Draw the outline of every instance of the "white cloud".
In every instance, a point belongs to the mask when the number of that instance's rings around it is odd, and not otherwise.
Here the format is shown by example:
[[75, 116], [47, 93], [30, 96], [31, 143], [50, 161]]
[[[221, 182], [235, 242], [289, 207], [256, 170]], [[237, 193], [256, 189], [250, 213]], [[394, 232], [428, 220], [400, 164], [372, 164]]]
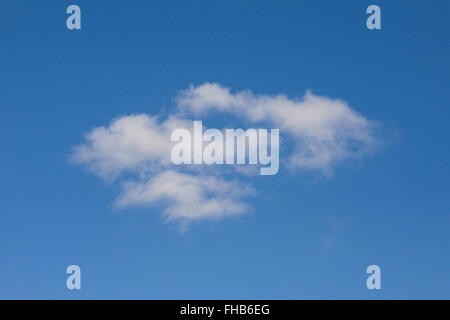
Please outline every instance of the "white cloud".
[[242, 214], [248, 210], [248, 205], [240, 199], [255, 192], [252, 187], [239, 181], [228, 181], [215, 176], [210, 170], [206, 174], [197, 167], [191, 168], [195, 175], [175, 171], [170, 159], [172, 143], [170, 137], [173, 130], [180, 127], [189, 128], [193, 123], [173, 115], [164, 121], [160, 121], [157, 117], [140, 114], [120, 117], [111, 121], [110, 125], [95, 128], [85, 136], [85, 143], [75, 147], [72, 158], [74, 162], [85, 165], [95, 174], [109, 181], [117, 179], [121, 173], [127, 173], [122, 184], [123, 189], [116, 202], [117, 207], [122, 208], [132, 206], [148, 206], [160, 203], [166, 208], [162, 211], [168, 220], [197, 220], [207, 218], [219, 218], [232, 215]]
[[140, 181], [136, 182], [126, 182], [122, 193], [117, 200], [117, 205], [120, 207], [132, 205], [145, 206], [157, 203], [162, 203], [166, 206], [164, 213], [168, 220], [178, 219], [191, 220], [196, 220], [206, 218], [220, 218], [226, 216], [244, 213], [248, 208], [246, 203], [240, 201], [240, 198], [254, 193], [252, 187], [247, 185], [224, 180], [213, 176], [192, 175], [171, 170], [165, 170], [144, 182]]
[[[239, 181], [227, 178], [230, 172], [225, 167], [217, 170], [207, 166], [176, 166], [171, 163], [170, 158], [172, 144], [170, 138], [172, 131], [177, 128], [192, 128], [192, 120], [199, 120], [200, 115], [205, 116], [212, 110], [223, 112], [266, 128], [279, 128], [281, 136], [294, 148], [283, 153], [289, 160], [290, 168], [315, 169], [327, 174], [332, 173], [335, 166], [341, 161], [370, 151], [376, 143], [371, 122], [348, 106], [344, 101], [317, 96], [307, 93], [301, 101], [290, 99], [283, 95], [271, 96], [254, 94], [249, 91], [234, 93], [218, 84], [206, 83], [197, 87], [191, 87], [180, 94], [176, 100], [177, 106], [176, 112], [163, 121], [159, 117], [143, 114], [123, 116], [113, 119], [109, 125], [95, 128], [85, 136], [85, 142], [74, 148], [73, 159], [76, 163], [87, 166], [93, 173], [107, 180], [121, 179], [122, 191], [116, 201], [116, 206], [122, 208], [132, 206], [162, 206], [166, 220], [190, 221], [211, 218], [218, 218], [246, 213], [249, 208], [243, 198], [255, 193], [252, 187]], [[254, 172], [259, 172], [252, 166], [243, 168], [236, 166], [234, 173], [246, 178]]]
[[212, 109], [243, 117], [252, 123], [270, 125], [280, 129], [280, 133], [291, 139], [295, 146], [295, 150], [290, 156], [291, 166], [299, 168], [318, 169], [325, 173], [331, 172], [334, 166], [342, 160], [365, 153], [374, 147], [373, 124], [342, 101], [313, 95], [309, 91], [301, 101], [290, 99], [284, 95], [271, 96], [263, 95], [255, 95], [249, 91], [244, 91], [233, 94], [229, 89], [214, 83], [206, 83], [200, 86], [184, 90], [176, 100], [180, 110], [184, 112], [191, 112], [196, 115], [203, 115]]
[[141, 114], [137, 115], [123, 116], [113, 120], [108, 127], [99, 127], [94, 129], [85, 136], [86, 142], [83, 144], [75, 147], [73, 159], [76, 163], [87, 165], [94, 173], [106, 179], [114, 179], [122, 172], [126, 171], [131, 172], [140, 171], [157, 170], [170, 164], [170, 152], [171, 148], [170, 135], [174, 129], [190, 125], [183, 120], [178, 119], [175, 117], [170, 117], [164, 122], [160, 123], [157, 117]]

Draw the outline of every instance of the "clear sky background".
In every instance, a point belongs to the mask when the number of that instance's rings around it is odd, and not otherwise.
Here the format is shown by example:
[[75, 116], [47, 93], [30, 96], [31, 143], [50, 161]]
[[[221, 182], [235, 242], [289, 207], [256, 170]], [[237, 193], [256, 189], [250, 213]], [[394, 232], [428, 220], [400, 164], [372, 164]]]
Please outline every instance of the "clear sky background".
[[[0, 106], [3, 118], [0, 128], [1, 165], [0, 194], [0, 298], [83, 299], [135, 298], [164, 299], [333, 299], [450, 298], [450, 267], [449, 56], [450, 6], [448, 0], [418, 1], [113, 1], [14, 1], [0, 3]], [[106, 183], [84, 168], [69, 162], [73, 146], [84, 142], [83, 134], [122, 115], [169, 113], [180, 90], [212, 81], [236, 91], [249, 90], [258, 94], [273, 95], [282, 94], [300, 100], [309, 88], [314, 94], [345, 100], [353, 109], [381, 125], [381, 148], [360, 161], [349, 161], [336, 167], [333, 178], [314, 171], [287, 172], [282, 165], [277, 176], [248, 178], [258, 189], [258, 195], [247, 200], [253, 210], [237, 217], [193, 222], [184, 233], [173, 223], [163, 223], [160, 207], [114, 209], [114, 202], [120, 192], [120, 183]], [[82, 267], [82, 290], [67, 291], [65, 268], [72, 263]], [[82, 30], [69, 31], [66, 27], [66, 7], [72, 3], [82, 7]], [[367, 290], [365, 269], [373, 263], [382, 267], [381, 290]], [[382, 9], [382, 30], [366, 29], [366, 8], [375, 3]]]

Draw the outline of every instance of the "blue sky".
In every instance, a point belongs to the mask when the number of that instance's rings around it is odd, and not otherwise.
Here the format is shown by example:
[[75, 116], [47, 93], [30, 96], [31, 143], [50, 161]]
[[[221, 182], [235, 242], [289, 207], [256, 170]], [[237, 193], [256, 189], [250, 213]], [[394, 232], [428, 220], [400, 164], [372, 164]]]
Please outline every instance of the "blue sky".
[[[0, 7], [0, 106], [4, 117], [0, 131], [2, 174], [0, 212], [0, 298], [130, 299], [337, 299], [450, 298], [449, 211], [449, 43], [449, 1], [193, 1], [21, 1], [3, 1]], [[111, 181], [102, 180], [87, 166], [72, 163], [73, 147], [87, 142], [84, 135], [121, 117], [137, 114], [169, 116], [177, 109], [175, 98], [191, 85], [196, 88], [206, 83], [215, 83], [235, 94], [246, 90], [269, 97], [284, 94], [292, 101], [301, 101], [307, 90], [318, 96], [341, 100], [365, 118], [376, 122], [377, 149], [359, 159], [346, 159], [333, 165], [333, 176], [314, 169], [289, 170], [284, 163], [291, 146], [280, 152], [280, 172], [273, 176], [244, 176], [232, 172], [226, 179], [238, 179], [256, 188], [258, 194], [244, 199], [250, 210], [236, 216], [193, 221], [183, 233], [176, 222], [164, 222], [162, 204], [117, 209], [115, 203], [127, 178]], [[66, 30], [66, 7], [72, 3], [82, 7], [82, 30]], [[382, 290], [367, 290], [365, 269], [373, 263], [382, 267]], [[82, 290], [67, 291], [65, 269], [73, 263], [82, 269]], [[382, 30], [366, 29], [366, 7], [378, 3], [382, 12]], [[234, 122], [224, 115], [214, 115], [209, 123], [217, 128]]]

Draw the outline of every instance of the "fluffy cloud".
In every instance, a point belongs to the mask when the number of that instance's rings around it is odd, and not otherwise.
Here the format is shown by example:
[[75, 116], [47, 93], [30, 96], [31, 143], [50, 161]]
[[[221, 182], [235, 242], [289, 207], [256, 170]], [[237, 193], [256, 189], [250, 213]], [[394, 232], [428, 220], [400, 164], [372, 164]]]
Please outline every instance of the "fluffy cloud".
[[[95, 128], [85, 135], [84, 143], [74, 148], [73, 159], [76, 163], [86, 166], [95, 174], [109, 181], [121, 180], [122, 191], [116, 201], [117, 207], [122, 208], [132, 206], [162, 206], [163, 213], [167, 220], [190, 221], [211, 218], [219, 218], [245, 213], [249, 209], [243, 198], [256, 193], [251, 185], [245, 184], [238, 180], [228, 178], [229, 170], [212, 170], [204, 166], [176, 166], [171, 163], [170, 158], [172, 145], [170, 138], [172, 131], [177, 128], [192, 128], [192, 121], [207, 116], [210, 111], [222, 112], [256, 125], [268, 128], [279, 128], [281, 136], [294, 147], [284, 153], [288, 158], [288, 169], [313, 169], [329, 175], [338, 163], [346, 159], [364, 154], [373, 149], [376, 142], [373, 131], [373, 124], [342, 101], [314, 95], [308, 92], [301, 101], [290, 99], [283, 95], [271, 96], [254, 94], [248, 91], [234, 93], [218, 84], [205, 83], [205, 84], [182, 91], [176, 99], [176, 108], [174, 113], [165, 120], [145, 114], [124, 116], [113, 119], [109, 125]], [[255, 169], [237, 166], [234, 173], [238, 175], [244, 174], [246, 181]]]
[[192, 125], [174, 117], [170, 117], [165, 121], [160, 123], [157, 117], [144, 114], [125, 116], [113, 120], [108, 127], [97, 127], [85, 136], [86, 143], [75, 147], [73, 158], [74, 162], [87, 165], [94, 173], [102, 177], [110, 180], [114, 179], [122, 172], [129, 172], [153, 170], [157, 170], [164, 166], [170, 165], [170, 152], [171, 148], [170, 137], [172, 131], [177, 128]]
[[266, 124], [280, 129], [280, 133], [291, 139], [295, 146], [295, 150], [290, 156], [290, 162], [293, 167], [313, 169], [318, 169], [325, 173], [330, 173], [335, 165], [345, 159], [363, 154], [373, 149], [375, 142], [372, 123], [352, 109], [343, 101], [316, 96], [308, 91], [302, 101], [293, 100], [283, 95], [272, 96], [262, 95], [254, 95], [249, 90], [232, 94], [229, 89], [216, 84], [206, 83], [197, 87], [192, 87], [183, 91], [177, 99], [179, 109], [185, 112], [191, 112], [197, 116], [205, 114], [209, 111], [214, 110], [231, 114], [242, 117], [255, 124]]
[[130, 206], [150, 206], [160, 203], [166, 207], [163, 211], [167, 220], [196, 220], [204, 218], [216, 218], [244, 213], [248, 208], [247, 204], [240, 200], [243, 196], [253, 194], [254, 190], [249, 186], [239, 181], [229, 181], [213, 176], [210, 172], [205, 175], [196, 168], [192, 168], [195, 174], [185, 173], [174, 171], [170, 158], [172, 144], [170, 138], [172, 131], [178, 128], [188, 128], [192, 126], [192, 122], [173, 116], [164, 121], [160, 121], [158, 117], [141, 114], [116, 118], [106, 127], [102, 126], [95, 128], [85, 136], [85, 143], [74, 147], [72, 159], [75, 163], [85, 165], [95, 174], [108, 181], [114, 181], [122, 174], [126, 175], [122, 192], [116, 201], [117, 207], [122, 208]]
[[126, 182], [122, 193], [117, 200], [117, 205], [120, 207], [132, 205], [149, 205], [160, 203], [165, 205], [164, 213], [168, 220], [178, 219], [187, 220], [196, 220], [204, 218], [220, 218], [229, 215], [235, 215], [243, 213], [248, 209], [247, 204], [239, 200], [244, 196], [253, 194], [254, 190], [251, 186], [231, 182], [212, 176], [201, 176], [183, 173], [171, 170], [166, 170], [143, 182]]

